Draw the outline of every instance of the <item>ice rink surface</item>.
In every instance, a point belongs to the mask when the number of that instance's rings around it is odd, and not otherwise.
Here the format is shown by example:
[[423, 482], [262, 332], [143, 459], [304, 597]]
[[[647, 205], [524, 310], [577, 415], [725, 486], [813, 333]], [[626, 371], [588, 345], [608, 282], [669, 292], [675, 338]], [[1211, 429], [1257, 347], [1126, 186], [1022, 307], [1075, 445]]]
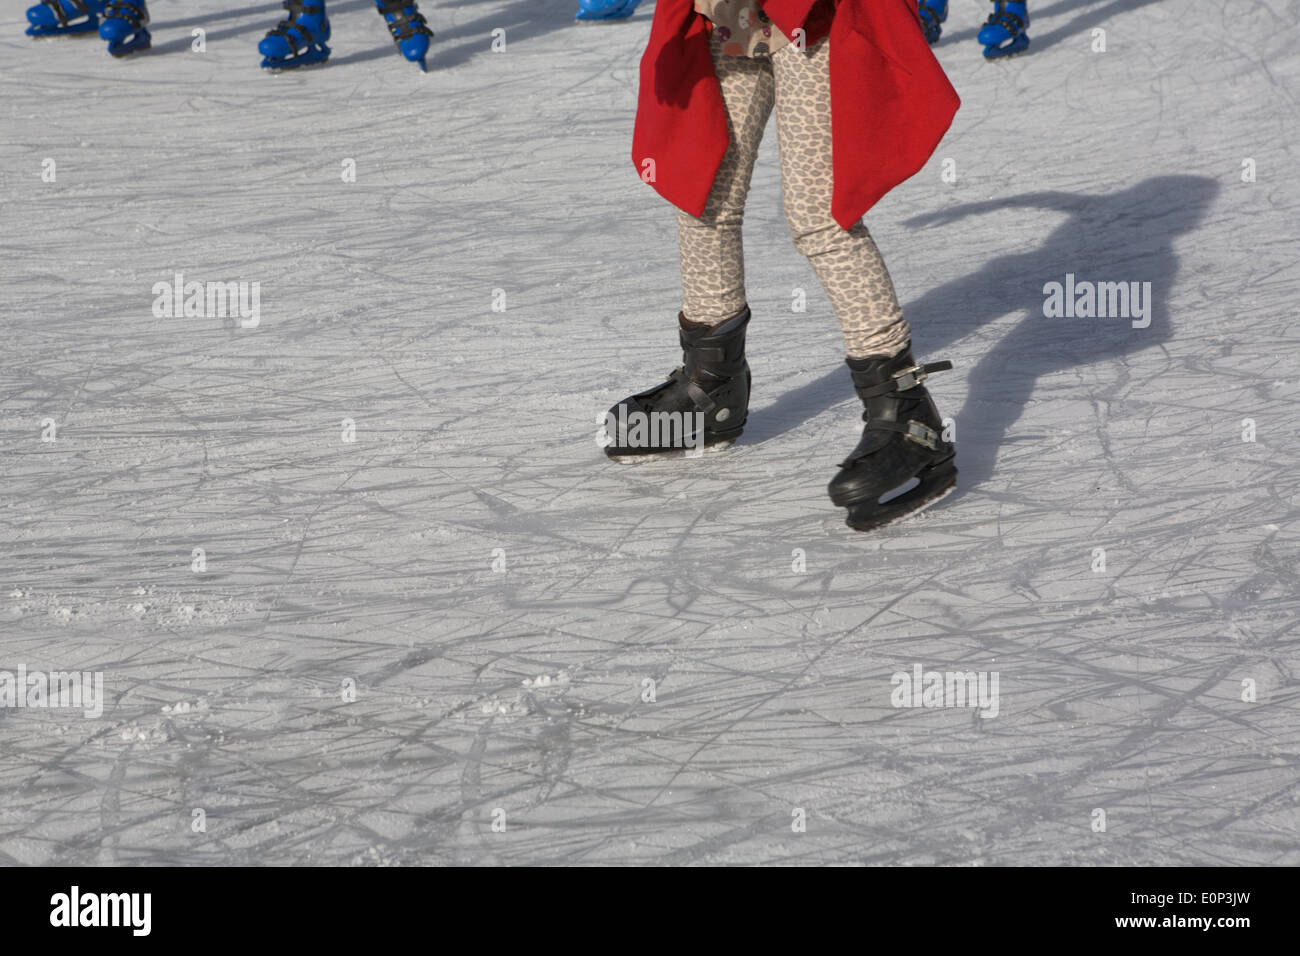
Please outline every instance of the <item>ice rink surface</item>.
[[[256, 43], [281, 15], [272, 3], [154, 0], [152, 52], [116, 62], [97, 39], [28, 40], [17, 0], [0, 21], [0, 670], [102, 672], [105, 711], [0, 707], [0, 864], [1300, 864], [1299, 314], [1300, 8], [1288, 0], [1034, 1], [1028, 54], [988, 64], [974, 38], [989, 4], [955, 0], [938, 53], [965, 103], [929, 165], [867, 216], [892, 271], [922, 360], [957, 364], [929, 385], [958, 432], [959, 491], [919, 517], [871, 536], [849, 532], [823, 490], [861, 428], [833, 316], [783, 222], [773, 134], [759, 162], [746, 230], [755, 398], [742, 442], [705, 458], [617, 467], [596, 447], [596, 413], [674, 367], [679, 290], [672, 209], [639, 180], [628, 159], [637, 77], [653, 4], [620, 25], [573, 26], [574, 0], [424, 1], [435, 39], [426, 76], [399, 57], [369, 0], [331, 2], [331, 63], [275, 76], [259, 71]], [[1152, 320], [1044, 317], [1044, 284], [1076, 280], [1151, 282]], [[153, 315], [154, 283], [258, 281], [261, 323]], [[998, 709], [893, 707], [893, 674], [921, 669], [999, 675]]]

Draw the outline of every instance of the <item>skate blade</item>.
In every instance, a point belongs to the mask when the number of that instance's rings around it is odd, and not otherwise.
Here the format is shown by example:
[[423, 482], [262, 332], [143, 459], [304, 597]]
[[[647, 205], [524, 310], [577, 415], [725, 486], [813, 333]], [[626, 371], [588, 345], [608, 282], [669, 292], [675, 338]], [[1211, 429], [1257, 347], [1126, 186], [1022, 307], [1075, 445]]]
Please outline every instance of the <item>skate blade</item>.
[[301, 71], [310, 71], [316, 68], [328, 65], [328, 60], [321, 60], [309, 63], [302, 63], [294, 65], [269, 66], [265, 65], [261, 67], [267, 74], [276, 75]]
[[47, 39], [72, 36], [94, 36], [98, 39], [98, 22], [79, 24], [66, 28], [29, 27], [24, 34], [33, 39]]
[[883, 503], [872, 502], [850, 508], [845, 523], [855, 531], [866, 532], [877, 530], [923, 511], [955, 490], [957, 470], [953, 468], [920, 482], [906, 491]]
[[656, 461], [687, 458], [696, 459], [707, 457], [728, 447], [735, 444], [736, 438], [731, 438], [718, 441], [706, 446], [700, 451], [681, 449], [673, 449], [651, 453], [627, 455], [611, 455], [607, 454], [607, 458], [622, 465], [633, 465]]
[[985, 47], [983, 54], [986, 59], [993, 60], [1008, 58], [1021, 54], [1029, 47], [1030, 39], [1027, 35], [1022, 34], [1014, 39], [1005, 47], [1000, 48], [993, 46]]
[[117, 59], [127, 59], [139, 53], [145, 52], [151, 49], [151, 43], [147, 42], [143, 45], [117, 51], [109, 51], [112, 56]]
[[261, 68], [272, 74], [277, 74], [327, 64], [331, 54], [331, 49], [322, 42], [318, 47], [309, 49], [295, 58], [291, 59], [277, 60], [271, 57], [264, 57], [261, 63]]
[[136, 34], [126, 41], [110, 41], [107, 52], [116, 59], [123, 59], [150, 50], [152, 45], [151, 34], [147, 29], [141, 28]]

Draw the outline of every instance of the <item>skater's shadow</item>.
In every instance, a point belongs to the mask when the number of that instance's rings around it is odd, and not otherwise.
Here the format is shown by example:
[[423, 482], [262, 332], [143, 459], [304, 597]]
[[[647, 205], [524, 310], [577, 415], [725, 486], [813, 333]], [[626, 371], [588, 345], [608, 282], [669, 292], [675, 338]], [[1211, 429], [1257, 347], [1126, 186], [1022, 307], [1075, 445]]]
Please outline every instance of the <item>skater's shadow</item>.
[[[957, 415], [959, 487], [975, 487], [989, 477], [1008, 428], [1019, 418], [1042, 376], [1069, 368], [1111, 360], [1158, 346], [1172, 336], [1167, 302], [1179, 274], [1173, 240], [1199, 226], [1220, 188], [1212, 178], [1179, 175], [1151, 178], [1120, 192], [1104, 196], [1045, 191], [968, 204], [908, 220], [910, 226], [935, 225], [965, 217], [1029, 207], [1055, 210], [1069, 215], [1035, 250], [990, 260], [982, 269], [932, 289], [904, 309], [914, 329], [917, 360], [942, 359], [944, 349], [974, 330], [1010, 313], [1028, 313], [969, 371], [967, 402]], [[1045, 318], [1045, 283], [1064, 283], [1068, 272], [1080, 282], [1151, 282], [1149, 326], [1138, 329], [1126, 318]], [[764, 442], [853, 395], [848, 374], [842, 365], [820, 379], [785, 394], [759, 416], [752, 416], [745, 438]], [[934, 381], [942, 413], [948, 413], [939, 376]], [[1113, 375], [1122, 381], [1128, 376], [1122, 365]]]
[[[169, 38], [164, 43], [154, 43], [147, 55], [190, 52], [193, 40], [190, 29], [201, 26], [205, 31], [205, 42], [209, 43], [247, 34], [263, 35], [274, 27], [285, 15], [285, 10], [280, 6], [272, 7], [262, 3], [247, 7], [177, 20], [151, 21], [148, 28], [154, 37], [165, 36], [175, 31], [184, 31], [183, 35]], [[346, 0], [328, 5], [330, 14], [342, 13], [367, 8], [374, 8], [373, 0]], [[262, 14], [256, 21], [219, 29], [211, 29], [210, 25], [214, 22]], [[260, 59], [254, 42], [249, 55], [256, 61]]]
[[510, 5], [471, 19], [459, 20], [441, 30], [430, 53], [430, 69], [452, 67], [466, 62], [477, 56], [490, 53], [493, 30], [503, 29], [506, 43], [512, 44], [542, 36], [557, 30], [617, 30], [624, 26], [643, 31], [654, 9], [654, 3], [643, 2], [632, 16], [623, 20], [578, 24], [573, 18], [578, 9], [578, 0], [518, 0]]
[[[436, 34], [427, 57], [430, 72], [464, 63], [480, 54], [490, 52], [494, 29], [502, 29], [507, 43], [532, 39], [558, 29], [575, 29], [573, 15], [577, 9], [577, 0], [520, 0], [504, 8], [446, 25], [439, 25], [440, 14], [450, 16], [452, 11], [473, 6], [467, 3], [439, 3], [435, 1], [430, 8], [426, 1], [424, 12]], [[194, 39], [188, 31], [194, 27], [205, 28], [207, 43], [247, 34], [264, 34], [283, 18], [285, 10], [262, 3], [212, 14], [181, 19], [151, 22], [150, 28], [155, 38], [177, 30], [184, 34], [153, 45], [149, 55], [189, 52]], [[336, 67], [392, 57], [400, 57], [390, 39], [377, 46], [339, 55], [336, 48], [340, 40], [337, 29], [329, 44], [336, 49], [327, 64]], [[364, 9], [375, 9], [374, 0], [345, 0], [328, 6], [330, 15]], [[654, 4], [643, 4], [636, 14], [626, 20], [594, 25], [590, 29], [601, 29], [648, 18]], [[211, 23], [265, 13], [257, 21], [215, 30], [210, 28]], [[256, 56], [255, 44], [251, 55]]]
[[[1089, 32], [1115, 14], [1128, 12], [1161, 0], [1110, 0], [1106, 3], [1099, 0], [1065, 0], [1049, 6], [1040, 6], [1033, 0], [1028, 0], [1028, 11], [1031, 25], [1027, 31], [1032, 41], [1025, 53], [1030, 54], [1044, 50], [1070, 36]], [[1081, 7], [1086, 8], [1071, 20], [1052, 30], [1041, 33], [1035, 29], [1038, 19], [1074, 10]], [[982, 20], [979, 25], [969, 29], [943, 33], [941, 43], [958, 43], [974, 40], [983, 24]], [[950, 0], [950, 11], [953, 4], [964, 0]]]
[[[379, 46], [364, 50], [360, 50], [340, 56], [336, 54], [331, 56], [328, 65], [336, 67], [382, 59], [394, 58], [401, 60], [401, 55], [391, 40]], [[434, 58], [436, 54], [436, 47], [431, 44], [427, 58], [428, 68], [431, 72], [435, 68]], [[418, 71], [418, 66], [410, 64], [410, 69]], [[434, 44], [438, 43], [435, 38]]]
[[[493, 30], [502, 29], [507, 44], [513, 43], [544, 35], [554, 30], [573, 28], [573, 15], [577, 8], [577, 0], [521, 0], [491, 13], [440, 25], [438, 14], [450, 15], [452, 10], [469, 4], [434, 3], [425, 13], [435, 34], [428, 53], [428, 68], [431, 73], [467, 62], [478, 55], [492, 52]], [[377, 47], [332, 57], [330, 63], [336, 67], [394, 56], [396, 52], [392, 42]]]
[[164, 20], [152, 19], [149, 24], [151, 32], [176, 30], [192, 27], [202, 27], [206, 29], [214, 22], [258, 15], [266, 19], [273, 17], [277, 20], [283, 16], [283, 8], [278, 5], [273, 6], [263, 2], [248, 6], [224, 10], [207, 14], [172, 20]]

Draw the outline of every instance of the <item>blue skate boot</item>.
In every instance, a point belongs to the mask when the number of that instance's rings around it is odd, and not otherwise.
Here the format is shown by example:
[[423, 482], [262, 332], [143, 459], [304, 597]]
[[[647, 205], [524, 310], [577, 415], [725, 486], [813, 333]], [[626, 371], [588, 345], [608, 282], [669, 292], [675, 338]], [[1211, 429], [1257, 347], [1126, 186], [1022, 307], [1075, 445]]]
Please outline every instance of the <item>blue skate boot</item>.
[[103, 19], [99, 26], [99, 36], [108, 42], [108, 52], [115, 57], [122, 57], [151, 48], [151, 36], [146, 27], [150, 17], [144, 0], [109, 0], [103, 11]]
[[940, 38], [943, 24], [948, 14], [948, 0], [919, 0], [918, 8], [927, 42], [932, 45], [936, 44]]
[[580, 0], [580, 7], [574, 19], [578, 21], [605, 21], [626, 19], [635, 12], [640, 0]]
[[103, 11], [106, 0], [42, 0], [42, 2], [27, 9], [26, 15], [29, 25], [25, 32], [29, 37], [40, 37], [81, 34], [97, 32], [99, 27], [99, 18]]
[[993, 0], [995, 8], [978, 34], [978, 41], [986, 47], [983, 52], [984, 58], [995, 59], [1020, 53], [1028, 47], [1030, 39], [1024, 31], [1029, 27], [1030, 19], [1024, 0]]
[[259, 42], [258, 51], [264, 56], [260, 67], [272, 70], [285, 70], [326, 61], [331, 53], [326, 43], [330, 37], [330, 26], [326, 13], [324, 0], [306, 4], [301, 0], [283, 0], [282, 5], [288, 13], [287, 19], [281, 21]]
[[385, 21], [397, 47], [405, 59], [418, 64], [421, 70], [428, 72], [425, 60], [433, 34], [414, 0], [376, 0], [376, 6]]

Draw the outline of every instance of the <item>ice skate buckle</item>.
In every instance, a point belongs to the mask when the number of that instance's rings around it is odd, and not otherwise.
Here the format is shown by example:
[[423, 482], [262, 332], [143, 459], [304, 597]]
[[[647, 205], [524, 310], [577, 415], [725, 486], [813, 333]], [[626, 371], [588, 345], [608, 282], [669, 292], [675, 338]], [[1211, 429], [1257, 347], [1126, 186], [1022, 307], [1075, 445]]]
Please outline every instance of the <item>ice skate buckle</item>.
[[941, 371], [951, 370], [953, 366], [949, 360], [940, 362], [917, 365], [901, 371], [894, 375], [894, 387], [899, 391], [906, 391], [923, 383], [930, 374]]
[[905, 437], [933, 451], [937, 451], [939, 435], [936, 431], [921, 423], [910, 419], [906, 424]]
[[126, 2], [111, 2], [106, 5], [103, 13], [104, 19], [123, 19], [133, 31], [139, 31], [148, 21], [147, 13]]
[[922, 423], [915, 420], [909, 420], [905, 424], [893, 421], [869, 419], [864, 417], [867, 429], [895, 432], [903, 435], [906, 440], [910, 440], [933, 451], [938, 451], [940, 436], [938, 432]]
[[998, 10], [989, 15], [986, 25], [1000, 25], [1014, 37], [1025, 28], [1024, 20], [1012, 11], [1006, 10]]

